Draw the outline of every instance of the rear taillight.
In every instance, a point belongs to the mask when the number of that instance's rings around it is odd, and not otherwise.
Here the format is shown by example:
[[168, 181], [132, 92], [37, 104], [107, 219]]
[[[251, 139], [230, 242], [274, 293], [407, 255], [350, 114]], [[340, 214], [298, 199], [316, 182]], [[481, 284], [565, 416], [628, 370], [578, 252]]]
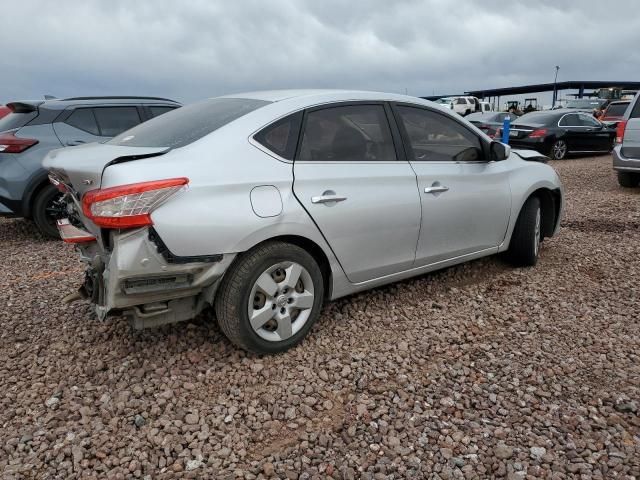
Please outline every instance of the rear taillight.
[[84, 215], [100, 227], [122, 229], [152, 225], [151, 212], [165, 201], [172, 195], [184, 188], [190, 181], [186, 178], [175, 178], [171, 179], [145, 182], [89, 191], [83, 197], [82, 201]]
[[547, 135], [547, 129], [535, 129], [537, 130], [533, 130], [529, 135], [529, 138], [541, 138]]
[[621, 120], [617, 123], [616, 130], [616, 143], [622, 144], [621, 143], [623, 142], [627, 121], [625, 120]]
[[29, 138], [16, 137], [14, 132], [8, 132], [0, 134], [0, 153], [20, 153], [26, 150], [32, 146], [38, 143], [38, 140]]

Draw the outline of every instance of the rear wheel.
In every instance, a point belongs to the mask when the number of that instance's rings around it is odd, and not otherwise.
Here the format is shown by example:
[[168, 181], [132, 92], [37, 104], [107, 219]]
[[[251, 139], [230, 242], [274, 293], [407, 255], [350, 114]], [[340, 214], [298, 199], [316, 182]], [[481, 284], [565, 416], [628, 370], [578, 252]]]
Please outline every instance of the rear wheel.
[[617, 174], [618, 178], [618, 182], [620, 186], [627, 188], [632, 188], [637, 186], [640, 182], [640, 174], [632, 172], [618, 172]]
[[64, 211], [59, 202], [62, 195], [54, 185], [47, 185], [37, 195], [33, 204], [32, 213], [33, 219], [40, 232], [47, 237], [51, 238], [60, 239], [56, 224], [56, 220], [64, 215]]
[[514, 265], [521, 266], [533, 266], [537, 263], [542, 239], [542, 215], [540, 202], [537, 197], [530, 197], [525, 203], [517, 220], [511, 239], [507, 256]]
[[558, 140], [552, 144], [550, 153], [550, 157], [555, 160], [559, 160], [565, 158], [568, 151], [567, 143], [563, 140]]
[[288, 243], [274, 241], [266, 243], [243, 255], [226, 273], [216, 296], [215, 309], [220, 328], [233, 344], [256, 353], [275, 353], [291, 348], [303, 339], [319, 316], [324, 296], [324, 286], [321, 270], [314, 258], [302, 248]]

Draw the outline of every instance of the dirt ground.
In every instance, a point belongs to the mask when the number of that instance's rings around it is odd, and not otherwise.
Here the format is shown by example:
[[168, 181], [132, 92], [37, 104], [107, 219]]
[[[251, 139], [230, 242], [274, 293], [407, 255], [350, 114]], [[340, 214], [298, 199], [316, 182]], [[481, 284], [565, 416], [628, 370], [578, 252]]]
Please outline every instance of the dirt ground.
[[566, 186], [567, 208], [559, 236], [545, 241], [537, 268], [514, 269], [495, 256], [327, 304], [313, 331], [300, 346], [284, 354], [260, 358], [232, 348], [210, 318], [135, 333], [122, 318], [98, 322], [84, 301], [65, 306], [60, 300], [79, 286], [84, 270], [72, 246], [40, 238], [29, 221], [0, 219], [0, 460], [2, 478], [328, 478], [640, 478], [640, 323], [638, 289], [640, 277], [640, 191], [619, 188], [607, 156], [552, 162]]

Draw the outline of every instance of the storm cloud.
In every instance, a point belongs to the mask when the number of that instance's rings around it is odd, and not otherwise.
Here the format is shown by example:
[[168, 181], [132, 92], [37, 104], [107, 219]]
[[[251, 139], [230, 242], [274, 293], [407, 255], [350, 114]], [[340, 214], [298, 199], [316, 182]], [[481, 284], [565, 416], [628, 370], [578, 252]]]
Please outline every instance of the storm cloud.
[[102, 0], [65, 1], [26, 0], [3, 4], [3, 24], [0, 30], [0, 103], [51, 94], [59, 97], [85, 95], [158, 95], [188, 102], [207, 97], [243, 91], [293, 87], [352, 88], [426, 95], [462, 92], [466, 90], [553, 81], [554, 65], [561, 65], [559, 80], [585, 79], [602, 80], [640, 80], [640, 5], [635, 1], [502, 1], [442, 0], [362, 1], [314, 0], [224, 1]]

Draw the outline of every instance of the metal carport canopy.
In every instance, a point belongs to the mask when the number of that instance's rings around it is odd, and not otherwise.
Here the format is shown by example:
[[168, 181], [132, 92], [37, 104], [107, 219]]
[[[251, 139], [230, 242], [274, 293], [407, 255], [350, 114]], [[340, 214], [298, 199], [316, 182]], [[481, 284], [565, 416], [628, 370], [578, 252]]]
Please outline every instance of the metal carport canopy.
[[[485, 89], [475, 90], [464, 92], [468, 95], [479, 97], [493, 97], [514, 95], [547, 91], [554, 91], [554, 83], [539, 84], [491, 89]], [[581, 90], [588, 89], [594, 89], [616, 87], [626, 90], [640, 90], [640, 81], [615, 81], [567, 81], [557, 82], [555, 85], [556, 90], [577, 89]]]

